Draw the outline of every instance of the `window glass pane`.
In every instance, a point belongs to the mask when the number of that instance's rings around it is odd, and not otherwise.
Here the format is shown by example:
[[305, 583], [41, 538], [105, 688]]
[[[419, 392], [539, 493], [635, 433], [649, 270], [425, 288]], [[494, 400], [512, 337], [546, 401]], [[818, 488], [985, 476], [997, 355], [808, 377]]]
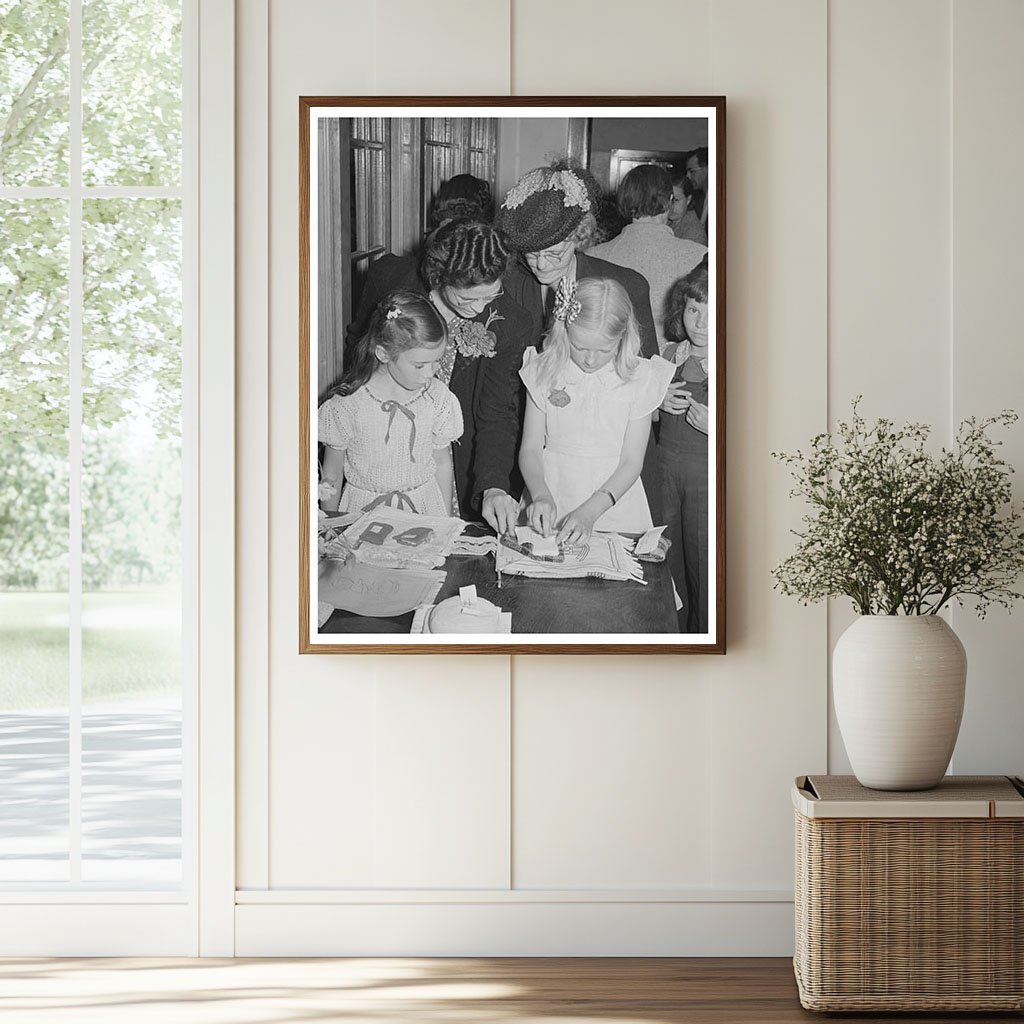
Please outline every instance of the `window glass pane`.
[[489, 182], [492, 180], [491, 169], [491, 162], [487, 153], [470, 152], [469, 167], [469, 172], [475, 176]]
[[387, 177], [386, 150], [381, 146], [368, 147], [358, 143], [353, 143], [352, 154], [352, 249], [354, 253], [365, 252], [376, 247], [388, 247], [388, 231], [391, 198]]
[[390, 119], [379, 117], [374, 118], [353, 118], [351, 130], [352, 139], [367, 142], [382, 142], [386, 141], [387, 123]]
[[86, 184], [174, 186], [180, 182], [182, 134], [181, 0], [83, 0], [83, 58], [82, 77], [83, 123], [83, 179]]
[[66, 202], [58, 200], [0, 200], [0, 666], [0, 880], [59, 880], [68, 878], [68, 499], [68, 226]]
[[423, 164], [423, 231], [427, 230], [429, 226], [428, 222], [429, 212], [432, 208], [437, 191], [442, 183], [462, 171], [460, 149], [445, 146], [425, 144]]
[[424, 126], [424, 136], [426, 141], [448, 144], [456, 144], [461, 128], [461, 119], [455, 118], [426, 118]]
[[410, 254], [418, 246], [421, 236], [419, 200], [420, 200], [421, 152], [419, 120], [411, 117], [391, 120], [391, 130], [398, 135], [398, 145], [392, 149], [392, 165], [389, 186], [391, 198], [391, 218], [389, 244], [390, 251], [400, 254]]
[[68, 0], [0, 0], [0, 186], [64, 186], [68, 178], [68, 115], [69, 111]]
[[156, 883], [180, 881], [181, 829], [181, 317], [181, 213], [179, 201], [140, 199], [86, 200], [83, 213], [83, 592], [83, 689], [82, 876], [84, 881], [139, 880]]

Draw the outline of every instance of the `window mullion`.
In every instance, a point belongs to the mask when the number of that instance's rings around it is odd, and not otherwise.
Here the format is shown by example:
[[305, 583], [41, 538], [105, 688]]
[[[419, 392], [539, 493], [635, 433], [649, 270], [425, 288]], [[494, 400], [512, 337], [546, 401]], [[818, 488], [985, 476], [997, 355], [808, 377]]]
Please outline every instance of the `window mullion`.
[[[132, 198], [169, 199], [183, 201], [186, 191], [180, 187], [150, 186], [94, 186], [88, 188], [89, 197], [103, 199]], [[70, 199], [73, 190], [68, 187], [36, 186], [0, 186], [0, 199]]]
[[82, 0], [70, 0], [69, 49], [69, 350], [69, 458], [70, 464], [69, 527], [69, 848], [71, 885], [81, 884], [82, 875], [82, 559], [82, 505], [83, 403], [82, 399], [83, 307], [82, 75]]

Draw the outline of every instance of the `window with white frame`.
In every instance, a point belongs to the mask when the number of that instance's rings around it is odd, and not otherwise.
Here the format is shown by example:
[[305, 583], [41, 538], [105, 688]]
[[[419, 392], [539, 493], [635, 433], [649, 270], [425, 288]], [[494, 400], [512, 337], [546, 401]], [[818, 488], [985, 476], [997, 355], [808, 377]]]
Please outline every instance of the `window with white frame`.
[[193, 301], [185, 270], [195, 246], [189, 164], [183, 157], [183, 3], [173, 0], [0, 0], [0, 801], [0, 886], [178, 888], [183, 885], [183, 795], [189, 804], [182, 751], [194, 638], [182, 603], [195, 581], [191, 545], [193, 424], [182, 413], [193, 361], [186, 311]]

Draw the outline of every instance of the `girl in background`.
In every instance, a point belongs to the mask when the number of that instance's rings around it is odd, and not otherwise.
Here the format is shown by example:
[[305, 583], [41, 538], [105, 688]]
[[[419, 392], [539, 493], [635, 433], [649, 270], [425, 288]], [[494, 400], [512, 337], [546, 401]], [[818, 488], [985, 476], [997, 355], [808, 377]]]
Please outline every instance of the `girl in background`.
[[563, 280], [556, 295], [553, 324], [540, 355], [533, 347], [526, 350], [520, 375], [529, 392], [519, 462], [529, 496], [528, 524], [545, 537], [555, 532], [560, 543], [574, 544], [586, 540], [596, 528], [605, 532], [642, 533], [654, 524], [640, 475], [654, 412], [662, 402], [674, 367], [661, 357], [641, 358], [638, 323], [625, 288], [610, 278], [588, 278], [570, 285]]
[[673, 196], [669, 211], [668, 223], [677, 238], [693, 241], [705, 246], [708, 244], [707, 232], [701, 222], [699, 215], [692, 208], [694, 189], [684, 170], [672, 173], [672, 186]]
[[684, 606], [679, 615], [681, 632], [706, 633], [708, 626], [708, 273], [706, 260], [672, 287], [666, 310], [665, 331], [668, 343], [663, 354], [675, 364], [673, 380], [661, 408], [659, 447], [663, 494], [668, 522], [667, 536], [671, 542], [668, 556], [676, 587]]
[[321, 474], [321, 506], [327, 510], [366, 510], [385, 505], [434, 516], [451, 516], [453, 507], [454, 479], [450, 445], [463, 434], [461, 406], [447, 386], [434, 376], [447, 342], [446, 325], [427, 297], [410, 291], [392, 291], [375, 307], [367, 329], [354, 346], [351, 366], [319, 411], [319, 441], [326, 446]]

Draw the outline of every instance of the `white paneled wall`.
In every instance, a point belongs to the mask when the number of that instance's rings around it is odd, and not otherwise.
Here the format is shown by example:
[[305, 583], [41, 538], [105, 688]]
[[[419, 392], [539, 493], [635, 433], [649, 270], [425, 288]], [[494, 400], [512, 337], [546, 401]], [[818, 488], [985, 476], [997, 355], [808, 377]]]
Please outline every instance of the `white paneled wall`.
[[825, 611], [778, 599], [770, 590], [769, 568], [785, 554], [797, 517], [783, 474], [770, 458], [771, 450], [793, 446], [825, 427], [826, 239], [826, 7], [815, 0], [720, 0], [713, 4], [709, 88], [728, 96], [727, 385], [728, 514], [728, 656], [707, 666], [713, 706], [712, 770], [717, 800], [709, 823], [714, 835], [712, 870], [715, 887], [726, 889], [790, 889], [792, 869], [791, 822], [788, 786], [797, 774], [825, 769], [826, 653], [823, 638]]
[[[931, 422], [941, 437], [949, 431], [950, 277], [949, 94], [949, 7], [926, 0], [831, 0], [829, 23], [829, 405], [832, 424], [849, 417], [852, 399], [862, 394], [861, 411], [867, 416]], [[829, 650], [855, 617], [850, 602], [833, 602], [829, 633]], [[834, 716], [830, 728], [830, 768], [837, 773], [850, 769]]]
[[[428, 0], [375, 0], [374, 4], [362, 4], [367, 10], [376, 12], [376, 29], [374, 39], [360, 39], [358, 45], [369, 44], [375, 68], [374, 94], [409, 95], [504, 95], [508, 90], [510, 54], [507, 42], [509, 27], [509, 3], [505, 0]], [[460, 48], [437, 51], [436, 42], [442, 37], [458, 41]], [[337, 7], [350, 10], [357, 3], [350, 1]], [[347, 55], [351, 45], [344, 45], [340, 52]], [[318, 5], [304, 4], [307, 9]]]
[[949, 24], [947, 4], [923, 0], [831, 0], [829, 42], [829, 285], [829, 403], [833, 418], [844, 418], [855, 395], [864, 394], [862, 411], [869, 416], [917, 419], [932, 423], [943, 435], [948, 429], [949, 408], [948, 371], [950, 345]]
[[706, 0], [641, 0], [625, 8], [620, 4], [589, 0], [510, 0], [512, 61], [510, 91], [519, 95], [711, 95], [713, 3]]
[[[952, 229], [952, 339], [948, 382], [954, 421], [1013, 407], [1024, 416], [1024, 329], [1020, 303], [1024, 295], [1024, 189], [1021, 185], [1021, 169], [1024, 165], [1024, 66], [1019, 52], [1024, 33], [1024, 5], [1016, 0], [956, 0], [952, 9]], [[961, 740], [954, 755], [954, 768], [963, 773], [991, 770], [994, 752], [1009, 771], [1024, 774], [1024, 609], [1019, 606], [1012, 617], [997, 609], [982, 622], [966, 612], [954, 611], [953, 622], [968, 651], [969, 682]], [[1024, 500], [1024, 428], [1020, 424], [1004, 438], [1003, 456], [1017, 467], [1016, 494]]]
[[712, 784], [710, 689], [705, 680], [688, 680], [669, 658], [588, 657], [573, 670], [559, 657], [520, 657], [514, 663], [513, 885], [525, 889], [668, 889], [711, 885], [711, 818]]
[[510, 697], [508, 657], [441, 657], [437, 666], [418, 666], [418, 673], [380, 672], [377, 684], [375, 774], [375, 846], [376, 886], [383, 888], [507, 889], [510, 877]]
[[[1022, 403], [1024, 368], [1014, 296], [1024, 293], [1019, 251], [1024, 204], [1015, 179], [1024, 154], [1018, 115], [1024, 82], [1013, 44], [1024, 29], [1018, 0], [663, 0], [630, 4], [628, 48], [619, 6], [583, 0], [378, 0], [248, 0], [239, 6], [239, 437], [239, 829], [237, 944], [240, 953], [785, 954], [791, 946], [790, 782], [796, 774], [844, 766], [841, 744], [828, 728], [828, 650], [846, 610], [803, 607], [772, 593], [769, 568], [788, 551], [800, 512], [770, 451], [795, 448], [842, 415], [852, 394], [863, 392], [868, 413], [927, 418], [944, 436], [960, 414]], [[728, 197], [727, 398], [728, 650], [726, 657], [350, 657], [297, 655], [297, 103], [299, 95], [400, 94], [723, 94], [727, 97]], [[1024, 770], [1009, 711], [1024, 719], [1022, 631], [997, 614], [982, 624], [956, 620], [972, 657], [971, 697], [956, 767], [987, 772]], [[503, 137], [503, 176], [533, 165], [512, 138]], [[1006, 450], [1024, 467], [1024, 430], [1018, 428]]]

